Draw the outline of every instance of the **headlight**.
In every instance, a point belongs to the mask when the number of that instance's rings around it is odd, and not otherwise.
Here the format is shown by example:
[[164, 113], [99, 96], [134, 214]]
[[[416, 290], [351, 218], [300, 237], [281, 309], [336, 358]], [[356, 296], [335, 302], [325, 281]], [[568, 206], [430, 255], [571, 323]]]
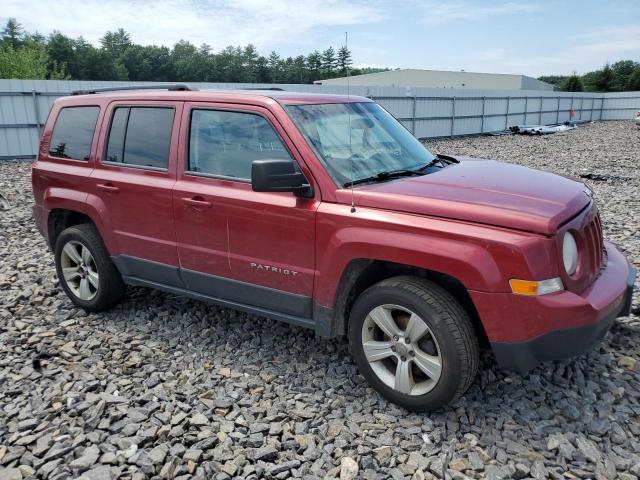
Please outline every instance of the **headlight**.
[[564, 267], [568, 275], [573, 275], [577, 269], [578, 259], [578, 254], [577, 245], [574, 237], [571, 233], [567, 232], [564, 236], [563, 243], [563, 259]]

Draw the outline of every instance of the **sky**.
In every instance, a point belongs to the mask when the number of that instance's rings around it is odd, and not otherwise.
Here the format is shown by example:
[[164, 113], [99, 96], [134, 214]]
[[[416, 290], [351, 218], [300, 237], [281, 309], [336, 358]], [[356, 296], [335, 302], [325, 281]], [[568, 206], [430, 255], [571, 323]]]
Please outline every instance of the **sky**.
[[100, 37], [107, 31], [121, 27], [128, 31], [134, 43], [170, 46], [182, 38], [198, 45], [206, 43], [216, 52], [228, 45], [254, 44], [265, 57], [273, 50], [286, 57], [343, 45], [346, 30], [355, 66], [457, 70], [531, 75], [585, 73], [621, 59], [640, 61], [640, 0], [533, 0], [527, 1], [481, 0], [314, 0], [144, 0], [0, 0], [0, 21], [3, 25], [9, 17], [15, 17], [29, 31], [47, 34], [56, 29], [71, 37], [81, 36], [98, 46]]

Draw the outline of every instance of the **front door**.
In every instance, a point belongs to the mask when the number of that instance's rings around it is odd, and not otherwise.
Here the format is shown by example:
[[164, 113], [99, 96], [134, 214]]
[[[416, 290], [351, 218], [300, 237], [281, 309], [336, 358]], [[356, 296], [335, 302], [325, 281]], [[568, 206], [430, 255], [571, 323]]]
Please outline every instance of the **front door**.
[[108, 123], [108, 132], [99, 145], [99, 160], [90, 177], [92, 193], [100, 199], [103, 210], [101, 214], [107, 221], [115, 241], [114, 260], [123, 275], [180, 287], [178, 261], [172, 206], [172, 190], [176, 180], [177, 140], [178, 136], [182, 102], [115, 102], [110, 104], [105, 119]]
[[184, 117], [188, 126], [184, 175], [180, 174], [174, 192], [177, 234], [182, 278], [188, 288], [210, 296], [294, 317], [311, 318], [315, 251], [315, 214], [319, 203], [318, 199], [299, 198], [290, 193], [261, 193], [252, 191], [250, 180], [252, 160], [276, 158], [297, 161], [297, 152], [274, 117], [264, 109], [244, 105], [232, 108], [214, 104], [194, 103], [185, 105]]

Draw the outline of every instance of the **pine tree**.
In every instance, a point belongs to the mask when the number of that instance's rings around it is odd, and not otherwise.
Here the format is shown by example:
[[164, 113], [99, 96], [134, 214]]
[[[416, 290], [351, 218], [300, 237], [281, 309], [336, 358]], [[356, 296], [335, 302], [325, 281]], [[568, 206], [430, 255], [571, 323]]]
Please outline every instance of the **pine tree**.
[[259, 55], [254, 45], [248, 44], [243, 51], [243, 65], [244, 75], [243, 82], [248, 82], [253, 83], [258, 82], [258, 67], [257, 62]]
[[304, 55], [300, 55], [295, 57], [293, 63], [294, 63], [293, 68], [293, 82], [296, 83], [301, 83], [301, 84], [306, 82], [306, 61]]
[[607, 63], [603, 68], [603, 69], [595, 72], [594, 85], [597, 91], [602, 92], [609, 92], [613, 90], [614, 82], [614, 74], [611, 66]]
[[351, 53], [347, 47], [343, 46], [338, 50], [337, 59], [338, 67], [341, 75], [347, 75], [347, 69], [351, 66], [352, 62]]
[[270, 80], [271, 83], [278, 83], [282, 81], [282, 61], [280, 56], [274, 51], [272, 51], [268, 58], [268, 64]]
[[16, 51], [21, 44], [24, 39], [24, 32], [23, 28], [20, 23], [19, 24], [15, 18], [9, 18], [5, 27], [2, 31], [1, 35], [2, 43], [8, 43]]
[[640, 65], [637, 65], [634, 70], [632, 74], [630, 75], [626, 88], [629, 91], [640, 91]]
[[583, 85], [581, 79], [575, 72], [570, 76], [561, 84], [560, 89], [561, 91], [572, 92], [583, 92]]
[[112, 58], [116, 59], [123, 55], [127, 48], [132, 45], [130, 34], [120, 27], [116, 32], [107, 32], [100, 40], [102, 47]]
[[328, 78], [330, 78], [334, 76], [337, 65], [337, 61], [335, 55], [334, 48], [330, 47], [324, 51], [323, 51], [321, 60], [322, 62], [322, 70], [323, 74]]
[[316, 80], [320, 80], [322, 76], [321, 72], [322, 64], [322, 57], [320, 53], [316, 50], [307, 56], [306, 61], [307, 67], [309, 74], [309, 81], [312, 82]]

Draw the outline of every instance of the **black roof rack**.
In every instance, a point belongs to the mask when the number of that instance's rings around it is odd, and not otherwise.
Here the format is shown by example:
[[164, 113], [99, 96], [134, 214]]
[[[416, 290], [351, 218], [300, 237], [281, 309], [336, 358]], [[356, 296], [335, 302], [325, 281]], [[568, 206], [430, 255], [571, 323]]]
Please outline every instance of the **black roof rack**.
[[241, 90], [254, 90], [273, 91], [284, 91], [284, 89], [279, 87], [247, 87], [249, 88], [244, 88]]
[[179, 91], [196, 91], [199, 89], [189, 86], [188, 84], [178, 83], [179, 84], [155, 85], [141, 85], [123, 86], [107, 87], [83, 90], [77, 90], [72, 92], [71, 95], [80, 95], [91, 94], [114, 91], [143, 90], [158, 90]]

